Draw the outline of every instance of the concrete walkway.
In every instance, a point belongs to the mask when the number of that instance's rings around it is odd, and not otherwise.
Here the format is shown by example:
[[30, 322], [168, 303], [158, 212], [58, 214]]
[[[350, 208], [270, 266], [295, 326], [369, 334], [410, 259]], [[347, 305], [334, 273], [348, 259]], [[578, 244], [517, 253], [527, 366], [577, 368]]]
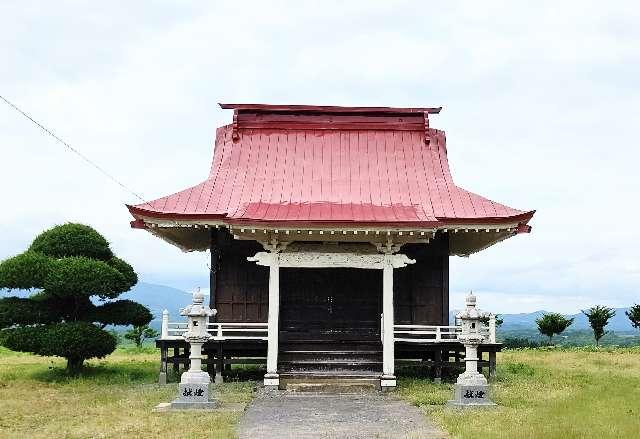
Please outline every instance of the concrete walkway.
[[248, 407], [239, 425], [239, 435], [241, 439], [279, 438], [283, 439], [294, 438], [448, 438], [448, 435], [431, 423], [418, 408], [387, 394], [376, 393], [356, 394], [334, 394], [299, 392], [268, 392], [264, 391]]

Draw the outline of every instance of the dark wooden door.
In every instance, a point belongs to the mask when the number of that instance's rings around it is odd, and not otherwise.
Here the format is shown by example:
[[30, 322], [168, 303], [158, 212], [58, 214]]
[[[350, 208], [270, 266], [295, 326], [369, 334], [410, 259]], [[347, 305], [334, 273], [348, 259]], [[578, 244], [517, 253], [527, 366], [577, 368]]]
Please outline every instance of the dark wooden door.
[[371, 270], [342, 268], [312, 269], [282, 268], [280, 275], [280, 319], [281, 339], [286, 340], [304, 339], [313, 340], [379, 340], [382, 287], [382, 274], [380, 270]]

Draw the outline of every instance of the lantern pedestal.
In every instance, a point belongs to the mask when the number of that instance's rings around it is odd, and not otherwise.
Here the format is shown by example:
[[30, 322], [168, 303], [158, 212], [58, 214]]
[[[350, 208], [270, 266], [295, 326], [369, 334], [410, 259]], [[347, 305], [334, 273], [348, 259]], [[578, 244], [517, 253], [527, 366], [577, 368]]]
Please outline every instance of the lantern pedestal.
[[209, 400], [209, 384], [186, 384], [180, 383], [178, 387], [178, 397], [170, 403], [170, 409], [174, 409], [183, 410], [187, 409], [208, 410], [216, 408], [219, 404], [214, 400]]
[[458, 384], [456, 382], [454, 390], [454, 399], [448, 401], [447, 405], [455, 407], [465, 408], [466, 407], [492, 407], [497, 405], [489, 399], [489, 385], [483, 385], [473, 386]]

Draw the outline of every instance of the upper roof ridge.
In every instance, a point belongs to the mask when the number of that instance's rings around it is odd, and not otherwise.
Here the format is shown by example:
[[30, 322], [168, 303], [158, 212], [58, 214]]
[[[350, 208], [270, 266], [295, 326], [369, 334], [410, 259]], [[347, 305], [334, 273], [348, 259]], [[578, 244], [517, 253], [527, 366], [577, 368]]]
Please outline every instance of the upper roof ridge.
[[308, 105], [270, 104], [244, 104], [218, 103], [222, 109], [230, 109], [242, 111], [261, 112], [296, 113], [330, 113], [334, 114], [345, 113], [370, 114], [426, 114], [437, 114], [441, 112], [442, 107], [376, 107], [354, 106], [330, 106]]

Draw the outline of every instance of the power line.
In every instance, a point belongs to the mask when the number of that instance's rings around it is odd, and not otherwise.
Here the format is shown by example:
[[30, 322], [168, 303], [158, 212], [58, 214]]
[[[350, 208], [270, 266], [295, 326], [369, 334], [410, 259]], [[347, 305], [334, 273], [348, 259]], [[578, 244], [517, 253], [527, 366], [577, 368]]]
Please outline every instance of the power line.
[[145, 199], [129, 188], [118, 180], [97, 164], [73, 147], [59, 137], [40, 123], [34, 119], [28, 114], [3, 96], [0, 94], [0, 98], [4, 101], [11, 107], [40, 128], [42, 130], [67, 148], [100, 172], [105, 176], [117, 184], [122, 188], [134, 196], [145, 204], [149, 204]]

